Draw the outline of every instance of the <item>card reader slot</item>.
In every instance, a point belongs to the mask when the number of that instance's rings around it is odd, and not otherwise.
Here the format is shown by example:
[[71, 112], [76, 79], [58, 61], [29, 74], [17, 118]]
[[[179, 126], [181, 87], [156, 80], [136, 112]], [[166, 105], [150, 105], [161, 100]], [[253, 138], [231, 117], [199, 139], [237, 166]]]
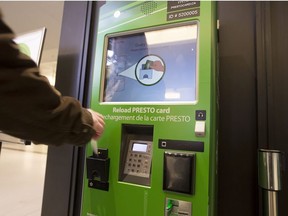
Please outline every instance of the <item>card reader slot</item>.
[[182, 150], [187, 151], [201, 152], [204, 152], [204, 142], [196, 141], [178, 140], [160, 139], [159, 139], [158, 143], [158, 147], [161, 149]]
[[108, 191], [109, 189], [109, 175], [110, 159], [108, 156], [108, 149], [98, 149], [99, 153], [86, 158], [87, 177], [88, 181], [88, 186], [91, 188], [103, 190]]

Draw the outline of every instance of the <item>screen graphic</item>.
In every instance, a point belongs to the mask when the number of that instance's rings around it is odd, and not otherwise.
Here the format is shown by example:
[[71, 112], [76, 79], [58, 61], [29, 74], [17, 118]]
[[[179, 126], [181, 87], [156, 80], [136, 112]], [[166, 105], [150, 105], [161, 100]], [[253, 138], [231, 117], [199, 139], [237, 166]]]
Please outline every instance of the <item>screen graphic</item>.
[[197, 101], [197, 39], [198, 33], [197, 24], [194, 23], [189, 25], [134, 33], [133, 34], [111, 35], [107, 35], [106, 48], [106, 55], [104, 88], [102, 98], [102, 102], [193, 102]]
[[133, 143], [132, 151], [143, 152], [147, 152], [147, 144], [139, 143]]

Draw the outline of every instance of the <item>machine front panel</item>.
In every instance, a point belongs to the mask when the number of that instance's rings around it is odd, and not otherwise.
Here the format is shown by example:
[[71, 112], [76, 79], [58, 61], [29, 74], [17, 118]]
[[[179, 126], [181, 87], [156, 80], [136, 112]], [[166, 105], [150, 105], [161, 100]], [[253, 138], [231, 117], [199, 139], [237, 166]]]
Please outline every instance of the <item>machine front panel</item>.
[[215, 73], [216, 45], [215, 2], [181, 1], [168, 2], [164, 1], [135, 1], [112, 2], [108, 1], [99, 10], [98, 32], [93, 63], [93, 79], [91, 108], [103, 114], [106, 124], [105, 132], [98, 142], [99, 154], [94, 154], [88, 144], [86, 155], [86, 172], [83, 193], [82, 216], [172, 216], [176, 215], [199, 216], [215, 214], [216, 144], [216, 77]]

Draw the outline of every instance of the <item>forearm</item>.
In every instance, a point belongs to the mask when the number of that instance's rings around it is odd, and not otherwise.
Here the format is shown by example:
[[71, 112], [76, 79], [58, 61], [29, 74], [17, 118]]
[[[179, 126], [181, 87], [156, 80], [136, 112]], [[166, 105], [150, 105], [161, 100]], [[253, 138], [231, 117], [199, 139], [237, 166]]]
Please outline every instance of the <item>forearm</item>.
[[79, 145], [83, 145], [88, 142], [95, 133], [93, 126], [93, 120], [90, 113], [85, 109], [81, 105], [78, 101], [73, 98], [67, 97], [63, 97], [56, 89], [51, 86], [46, 78], [40, 75], [39, 70], [33, 61], [26, 56], [21, 54], [16, 46], [10, 38], [13, 34], [1, 31], [0, 36], [0, 99], [1, 103], [0, 112], [0, 130], [10, 135], [40, 143], [54, 145], [68, 144]]
[[78, 101], [73, 98], [68, 97], [64, 97], [50, 85], [45, 77], [40, 76], [36, 68], [29, 68], [22, 67], [10, 69], [0, 69], [0, 98], [1, 102], [0, 113], [0, 130], [17, 137], [47, 144], [57, 145], [66, 143], [76, 145], [82, 145], [88, 142], [95, 132], [93, 129], [93, 121], [90, 113], [85, 109], [81, 105]]
[[0, 127], [3, 132], [25, 140], [31, 140], [35, 143], [54, 145], [70, 144], [73, 145], [85, 145], [92, 137], [95, 133], [91, 125], [93, 125], [90, 113], [89, 113], [74, 102], [71, 103], [66, 100], [65, 105], [69, 107], [59, 111], [45, 110], [47, 111], [32, 110], [25, 113], [25, 109], [20, 110], [15, 107], [9, 110], [0, 108]]

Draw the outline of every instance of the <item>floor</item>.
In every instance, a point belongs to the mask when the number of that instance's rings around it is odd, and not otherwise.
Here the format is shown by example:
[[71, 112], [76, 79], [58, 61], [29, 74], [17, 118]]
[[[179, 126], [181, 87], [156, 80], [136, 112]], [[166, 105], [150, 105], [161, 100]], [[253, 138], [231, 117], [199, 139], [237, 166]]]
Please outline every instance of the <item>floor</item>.
[[0, 216], [41, 216], [41, 209], [43, 192], [47, 153], [47, 147], [43, 145], [35, 146], [37, 145], [31, 145], [3, 143], [0, 155]]

